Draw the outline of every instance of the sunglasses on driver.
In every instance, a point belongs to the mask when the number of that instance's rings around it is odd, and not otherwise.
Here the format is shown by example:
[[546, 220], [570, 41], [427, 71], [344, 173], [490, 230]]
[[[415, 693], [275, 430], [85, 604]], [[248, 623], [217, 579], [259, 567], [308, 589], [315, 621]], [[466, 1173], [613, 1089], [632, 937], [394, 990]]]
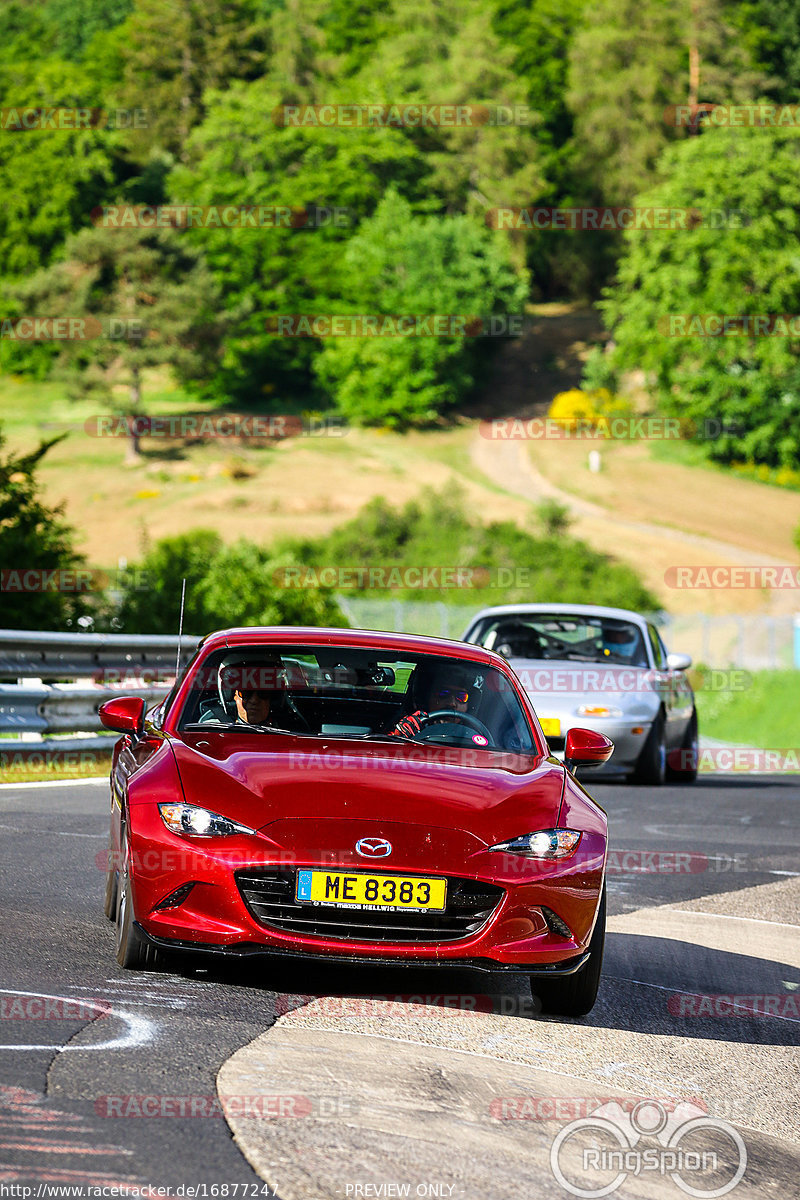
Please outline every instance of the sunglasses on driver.
[[469, 691], [464, 689], [450, 688], [447, 687], [434, 690], [434, 696], [440, 700], [454, 699], [457, 703], [467, 703], [469, 698]]

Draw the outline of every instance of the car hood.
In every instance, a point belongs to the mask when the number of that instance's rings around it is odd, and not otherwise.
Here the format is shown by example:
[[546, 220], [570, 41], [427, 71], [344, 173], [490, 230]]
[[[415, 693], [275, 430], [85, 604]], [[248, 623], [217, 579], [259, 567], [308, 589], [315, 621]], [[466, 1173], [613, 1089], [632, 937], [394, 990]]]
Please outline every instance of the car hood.
[[[462, 830], [485, 845], [556, 823], [564, 789], [565, 769], [555, 760], [542, 757], [403, 742], [370, 742], [223, 731], [191, 732], [171, 739], [186, 801], [203, 805], [265, 833], [273, 822], [322, 821], [392, 822]], [[375, 832], [367, 828], [361, 836]]]

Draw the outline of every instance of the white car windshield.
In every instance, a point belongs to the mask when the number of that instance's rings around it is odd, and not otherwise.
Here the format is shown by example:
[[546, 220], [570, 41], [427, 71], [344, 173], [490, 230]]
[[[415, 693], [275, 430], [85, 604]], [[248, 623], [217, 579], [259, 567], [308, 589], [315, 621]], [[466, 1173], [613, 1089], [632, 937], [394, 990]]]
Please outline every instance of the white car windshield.
[[623, 619], [579, 614], [505, 613], [484, 618], [469, 635], [469, 641], [494, 651], [509, 659], [523, 659], [533, 661], [564, 660], [646, 667], [648, 663], [644, 639], [638, 625]]

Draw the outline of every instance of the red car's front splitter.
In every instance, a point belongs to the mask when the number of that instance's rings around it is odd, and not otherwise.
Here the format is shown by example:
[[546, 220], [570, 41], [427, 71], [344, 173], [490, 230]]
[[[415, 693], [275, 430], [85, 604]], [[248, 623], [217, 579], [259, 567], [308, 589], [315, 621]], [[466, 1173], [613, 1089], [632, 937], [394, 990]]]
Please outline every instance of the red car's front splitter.
[[237, 943], [225, 946], [181, 941], [151, 936], [137, 921], [136, 927], [141, 936], [152, 946], [174, 953], [193, 953], [216, 956], [231, 960], [245, 960], [253, 958], [270, 958], [319, 963], [326, 962], [364, 967], [421, 969], [427, 968], [476, 971], [486, 973], [520, 974], [547, 977], [561, 977], [571, 975], [579, 971], [590, 957], [588, 952], [556, 963], [543, 963], [539, 961], [531, 963], [508, 964], [489, 959], [473, 958], [429, 958], [362, 956], [333, 952], [325, 954], [280, 949], [253, 943]]

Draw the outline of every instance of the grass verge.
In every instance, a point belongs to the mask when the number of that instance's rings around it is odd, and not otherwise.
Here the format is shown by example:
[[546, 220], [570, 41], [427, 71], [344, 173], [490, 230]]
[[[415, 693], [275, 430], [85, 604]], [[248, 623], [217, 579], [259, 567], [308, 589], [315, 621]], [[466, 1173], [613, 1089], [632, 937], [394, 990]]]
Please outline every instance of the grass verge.
[[701, 736], [717, 739], [733, 745], [737, 744], [769, 749], [775, 748], [800, 750], [800, 705], [797, 698], [800, 693], [800, 672], [793, 670], [764, 670], [750, 673], [744, 671], [741, 690], [697, 691], [696, 700]]
[[47, 753], [43, 750], [38, 754], [30, 752], [0, 751], [0, 784], [38, 783], [65, 780], [76, 780], [108, 776], [111, 765], [111, 751], [65, 751]]

